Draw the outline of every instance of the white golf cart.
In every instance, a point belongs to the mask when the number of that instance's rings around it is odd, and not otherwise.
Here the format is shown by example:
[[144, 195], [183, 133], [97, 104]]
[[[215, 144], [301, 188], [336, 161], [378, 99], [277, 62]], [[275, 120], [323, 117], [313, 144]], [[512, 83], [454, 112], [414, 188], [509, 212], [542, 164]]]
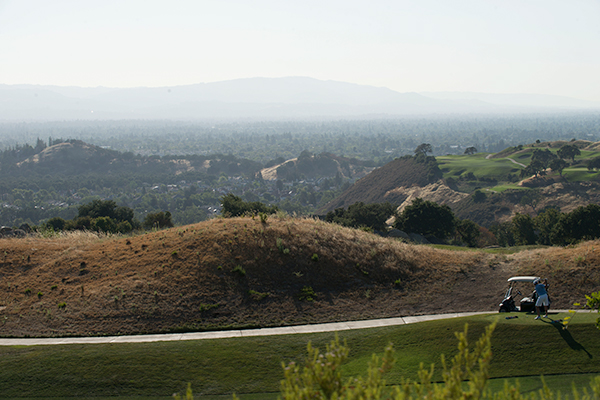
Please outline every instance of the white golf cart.
[[515, 298], [517, 295], [521, 295], [520, 287], [525, 291], [531, 290], [534, 281], [541, 278], [534, 276], [516, 276], [508, 279], [509, 286], [503, 300], [499, 306], [499, 312], [514, 312], [512, 311], [530, 312], [535, 310], [535, 300], [536, 295], [534, 290], [530, 297], [522, 297], [519, 302], [520, 304], [517, 308]]

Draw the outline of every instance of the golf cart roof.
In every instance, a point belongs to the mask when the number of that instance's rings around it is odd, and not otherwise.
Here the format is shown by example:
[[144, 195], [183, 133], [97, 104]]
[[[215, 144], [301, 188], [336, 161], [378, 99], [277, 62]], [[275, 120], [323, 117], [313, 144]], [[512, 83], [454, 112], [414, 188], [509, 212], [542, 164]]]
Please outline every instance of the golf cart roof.
[[536, 279], [540, 279], [539, 277], [533, 276], [516, 276], [508, 279], [508, 282], [527, 282], [531, 283], [535, 281]]

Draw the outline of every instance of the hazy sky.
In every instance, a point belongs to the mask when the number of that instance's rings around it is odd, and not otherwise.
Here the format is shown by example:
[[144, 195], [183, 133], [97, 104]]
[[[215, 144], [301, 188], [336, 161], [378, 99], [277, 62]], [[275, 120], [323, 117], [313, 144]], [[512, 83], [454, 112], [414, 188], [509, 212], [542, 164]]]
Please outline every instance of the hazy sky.
[[600, 101], [600, 0], [418, 0], [360, 1], [294, 0], [198, 1], [106, 0], [0, 0], [0, 83], [13, 84], [17, 83], [116, 87], [180, 85], [252, 77], [302, 76], [387, 87], [400, 92], [461, 91], [553, 94]]

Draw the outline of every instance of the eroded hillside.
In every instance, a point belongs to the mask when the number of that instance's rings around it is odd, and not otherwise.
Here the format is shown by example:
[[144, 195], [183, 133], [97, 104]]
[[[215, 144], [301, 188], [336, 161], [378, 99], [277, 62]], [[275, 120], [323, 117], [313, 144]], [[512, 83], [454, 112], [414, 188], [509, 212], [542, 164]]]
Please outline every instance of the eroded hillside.
[[[409, 194], [398, 188], [419, 187], [424, 187], [433, 181], [437, 181], [430, 168], [432, 164], [425, 164], [426, 157], [419, 162], [415, 157], [403, 157], [392, 161], [381, 167], [374, 170], [369, 174], [358, 181], [341, 195], [324, 206], [317, 212], [324, 214], [337, 208], [343, 207], [345, 208], [357, 202], [372, 203], [379, 203], [388, 202], [392, 204], [398, 205], [406, 200]], [[437, 169], [436, 165], [432, 166]]]

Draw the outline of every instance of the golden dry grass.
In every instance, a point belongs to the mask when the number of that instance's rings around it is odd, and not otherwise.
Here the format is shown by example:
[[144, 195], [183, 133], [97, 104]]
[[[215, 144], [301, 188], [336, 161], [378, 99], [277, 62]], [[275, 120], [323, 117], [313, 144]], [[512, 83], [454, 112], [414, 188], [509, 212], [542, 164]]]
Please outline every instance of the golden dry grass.
[[[269, 217], [266, 224], [252, 218], [215, 219], [197, 224], [130, 237], [98, 236], [90, 233], [70, 234], [49, 238], [0, 239], [0, 336], [42, 335], [46, 336], [159, 332], [251, 326], [271, 326], [444, 312], [496, 310], [510, 275], [535, 274], [549, 277], [555, 307], [569, 307], [573, 301], [580, 300], [600, 283], [597, 252], [600, 242], [590, 242], [577, 247], [529, 251], [510, 256], [493, 255], [482, 252], [449, 251], [408, 244], [317, 220], [281, 217]], [[300, 298], [309, 288], [314, 292], [313, 301]]]

